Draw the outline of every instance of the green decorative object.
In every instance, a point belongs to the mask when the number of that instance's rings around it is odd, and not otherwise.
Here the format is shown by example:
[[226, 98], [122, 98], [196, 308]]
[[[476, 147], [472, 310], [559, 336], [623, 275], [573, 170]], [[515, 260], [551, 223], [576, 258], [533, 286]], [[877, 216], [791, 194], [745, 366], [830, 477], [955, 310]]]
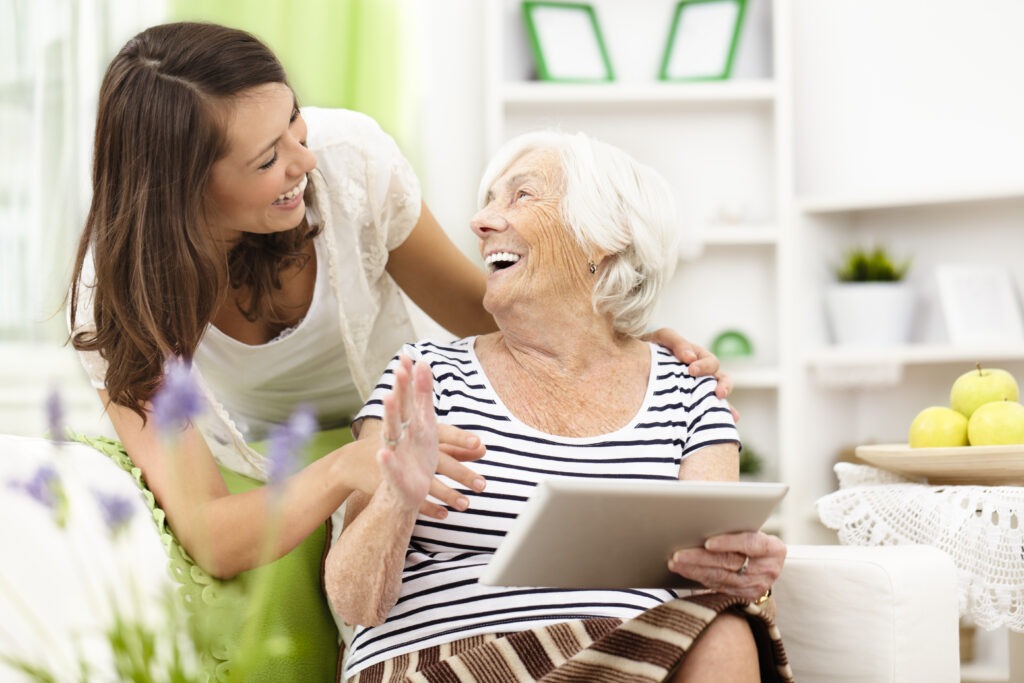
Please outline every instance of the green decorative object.
[[752, 343], [747, 336], [736, 330], [725, 330], [717, 335], [711, 343], [711, 351], [721, 359], [725, 359], [746, 358], [752, 356], [754, 351]]
[[728, 79], [731, 75], [746, 9], [746, 0], [681, 0], [676, 5], [658, 76], [662, 81], [707, 81]]
[[609, 82], [614, 80], [614, 74], [594, 7], [587, 3], [571, 3], [527, 0], [522, 5], [523, 13], [531, 50], [537, 67], [538, 79], [545, 81], [576, 82]]
[[908, 258], [897, 262], [884, 246], [876, 246], [872, 248], [856, 247], [848, 249], [841, 264], [835, 268], [835, 276], [839, 282], [897, 282], [903, 280], [911, 265], [911, 259]]
[[752, 478], [761, 473], [764, 465], [763, 460], [754, 449], [747, 445], [744, 445], [740, 453], [739, 468], [739, 473], [745, 477]]

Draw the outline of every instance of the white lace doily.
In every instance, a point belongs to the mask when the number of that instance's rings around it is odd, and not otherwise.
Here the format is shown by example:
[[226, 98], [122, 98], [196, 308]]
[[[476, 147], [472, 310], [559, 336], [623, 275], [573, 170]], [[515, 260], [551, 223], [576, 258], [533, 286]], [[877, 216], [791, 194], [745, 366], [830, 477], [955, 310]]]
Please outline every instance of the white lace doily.
[[1024, 633], [1024, 487], [998, 486], [930, 486], [875, 467], [838, 462], [834, 468], [839, 480], [840, 489], [819, 499], [816, 504], [821, 522], [838, 532], [840, 543], [851, 545], [929, 544], [952, 556], [958, 570], [960, 611], [978, 626], [987, 630], [1004, 627]]

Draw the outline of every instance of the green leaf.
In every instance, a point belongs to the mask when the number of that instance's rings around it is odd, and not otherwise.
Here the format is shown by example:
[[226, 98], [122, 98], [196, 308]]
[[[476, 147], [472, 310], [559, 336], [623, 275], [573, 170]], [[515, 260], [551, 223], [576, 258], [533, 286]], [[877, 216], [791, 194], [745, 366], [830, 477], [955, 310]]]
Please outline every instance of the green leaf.
[[873, 248], [856, 247], [847, 250], [843, 261], [835, 270], [835, 275], [840, 282], [894, 282], [902, 280], [909, 270], [911, 263], [909, 258], [899, 262], [895, 261], [885, 247], [877, 246]]

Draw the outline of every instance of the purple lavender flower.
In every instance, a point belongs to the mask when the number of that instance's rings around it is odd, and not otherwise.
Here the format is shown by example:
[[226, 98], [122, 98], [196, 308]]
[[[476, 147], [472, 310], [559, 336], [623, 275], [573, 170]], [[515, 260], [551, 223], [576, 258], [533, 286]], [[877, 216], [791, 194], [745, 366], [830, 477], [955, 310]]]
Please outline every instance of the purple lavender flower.
[[128, 524], [134, 512], [131, 500], [126, 497], [115, 494], [110, 494], [100, 491], [93, 491], [105, 523], [111, 534], [115, 534]]
[[168, 360], [165, 365], [162, 385], [153, 398], [153, 415], [158, 428], [165, 433], [183, 428], [204, 410], [205, 406], [202, 394], [192, 373], [190, 364], [176, 357]]
[[45, 412], [47, 420], [49, 434], [49, 438], [54, 441], [62, 441], [65, 433], [64, 426], [64, 419], [65, 413], [63, 403], [58, 388], [52, 387], [45, 400]]
[[67, 501], [59, 475], [53, 465], [47, 463], [40, 466], [29, 480], [18, 482], [9, 482], [9, 488], [21, 491], [50, 511], [58, 525], [62, 527], [66, 524]]
[[60, 485], [59, 477], [55, 468], [49, 464], [42, 464], [29, 481], [12, 483], [12, 488], [19, 488], [42, 505], [49, 508], [53, 508], [57, 501], [57, 491]]
[[278, 484], [297, 469], [298, 455], [312, 437], [318, 427], [312, 407], [304, 404], [297, 407], [285, 423], [274, 427], [270, 434], [268, 454], [268, 480], [271, 485]]

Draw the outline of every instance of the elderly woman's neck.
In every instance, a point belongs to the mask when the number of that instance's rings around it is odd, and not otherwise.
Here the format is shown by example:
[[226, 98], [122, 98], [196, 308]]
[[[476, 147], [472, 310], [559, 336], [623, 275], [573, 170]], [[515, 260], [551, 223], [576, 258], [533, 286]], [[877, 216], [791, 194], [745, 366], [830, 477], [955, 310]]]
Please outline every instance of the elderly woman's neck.
[[519, 420], [545, 433], [577, 437], [609, 434], [629, 423], [641, 408], [647, 389], [651, 365], [651, 354], [646, 344], [634, 338], [614, 334], [610, 324], [590, 316], [576, 320], [571, 319], [551, 320], [546, 325], [502, 326], [503, 330], [478, 338], [474, 349], [492, 386], [503, 403]]
[[561, 318], [557, 320], [537, 321], [530, 325], [514, 324], [503, 325], [499, 320], [499, 332], [487, 336], [483, 343], [493, 351], [505, 354], [522, 365], [531, 366], [542, 365], [551, 373], [577, 373], [596, 363], [606, 366], [609, 359], [636, 352], [642, 345], [638, 340], [615, 332], [610, 321], [591, 314], [574, 319]]

